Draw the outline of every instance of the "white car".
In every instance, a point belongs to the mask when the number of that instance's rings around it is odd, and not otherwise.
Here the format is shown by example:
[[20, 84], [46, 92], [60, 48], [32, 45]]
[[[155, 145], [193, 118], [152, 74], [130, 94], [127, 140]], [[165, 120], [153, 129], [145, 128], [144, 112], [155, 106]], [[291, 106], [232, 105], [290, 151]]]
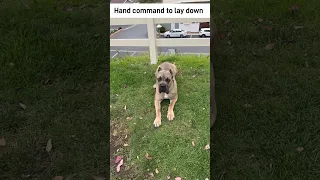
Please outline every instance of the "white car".
[[182, 38], [187, 36], [187, 32], [183, 31], [185, 30], [178, 29], [174, 29], [170, 31], [166, 31], [164, 34], [164, 36], [165, 38], [178, 37]]
[[201, 37], [210, 37], [210, 28], [202, 28], [201, 30], [200, 28], [199, 35]]

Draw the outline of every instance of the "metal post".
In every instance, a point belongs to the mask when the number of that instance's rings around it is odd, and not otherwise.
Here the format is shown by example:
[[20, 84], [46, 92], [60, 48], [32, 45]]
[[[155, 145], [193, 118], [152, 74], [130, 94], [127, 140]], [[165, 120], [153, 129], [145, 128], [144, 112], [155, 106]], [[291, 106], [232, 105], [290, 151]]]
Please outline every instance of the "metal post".
[[151, 64], [157, 64], [157, 54], [156, 37], [156, 32], [155, 28], [154, 19], [152, 18], [148, 18], [147, 21], [148, 38], [149, 40], [149, 48]]

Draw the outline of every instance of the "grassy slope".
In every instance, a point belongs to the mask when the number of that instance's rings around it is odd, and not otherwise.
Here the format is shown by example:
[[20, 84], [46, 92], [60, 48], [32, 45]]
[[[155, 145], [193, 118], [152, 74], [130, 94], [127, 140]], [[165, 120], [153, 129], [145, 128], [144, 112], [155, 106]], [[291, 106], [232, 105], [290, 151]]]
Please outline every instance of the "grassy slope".
[[[118, 143], [120, 151], [116, 153], [130, 159], [125, 161], [131, 175], [127, 176], [136, 179], [143, 179], [143, 177], [150, 177], [148, 173], [153, 172], [156, 179], [165, 179], [170, 172], [172, 178], [178, 176], [188, 179], [204, 179], [209, 177], [209, 151], [204, 150], [205, 145], [209, 142], [209, 62], [208, 57], [186, 56], [161, 57], [160, 61], [167, 61], [176, 63], [179, 72], [177, 78], [179, 93], [179, 99], [176, 104], [175, 111], [176, 118], [170, 123], [166, 118], [166, 114], [168, 105], [168, 101], [162, 102], [162, 125], [157, 130], [153, 126], [153, 122], [155, 118], [154, 103], [154, 90], [152, 87], [155, 81], [154, 78], [155, 65], [151, 66], [147, 56], [135, 57], [112, 61], [110, 66], [111, 116], [111, 121], [112, 129], [111, 134], [117, 136], [114, 141]], [[145, 152], [154, 158], [146, 161]], [[129, 141], [122, 137], [126, 135], [125, 131], [130, 136]], [[123, 144], [129, 142], [129, 147], [123, 147]], [[192, 146], [191, 141], [195, 141], [196, 147]], [[159, 174], [154, 173], [156, 168], [159, 170]], [[126, 117], [132, 117], [132, 120], [127, 120]], [[127, 110], [122, 110], [125, 105]], [[113, 160], [114, 155], [110, 155]]]
[[[107, 97], [105, 92], [107, 87], [106, 80], [107, 69], [106, 64], [108, 37], [106, 31], [107, 23], [106, 4], [101, 4], [97, 1], [48, 1], [36, 4], [32, 1], [22, 1], [28, 4], [29, 10], [19, 1], [9, 2], [4, 0], [0, 5], [0, 120], [0, 136], [4, 136], [7, 142], [6, 147], [0, 149], [0, 179], [19, 179], [23, 174], [40, 179], [50, 179], [56, 175], [65, 176], [75, 173], [74, 179], [89, 179], [93, 175], [107, 175], [107, 162], [108, 138], [107, 109], [106, 105]], [[45, 150], [48, 139], [52, 139], [53, 148], [49, 154]], [[62, 10], [65, 5], [76, 6], [69, 12]], [[26, 111], [19, 107], [19, 103], [24, 103], [27, 107]], [[84, 4], [88, 5], [82, 9], [76, 8]]]
[[[231, 37], [220, 41], [218, 54], [215, 60], [216, 86], [217, 90], [218, 117], [215, 126], [212, 166], [211, 166], [215, 179], [320, 179], [318, 156], [320, 152], [319, 141], [320, 124], [319, 117], [320, 94], [319, 63], [320, 14], [318, 10], [320, 6], [320, 2], [315, 0], [309, 1], [272, 1], [268, 0], [258, 1], [249, 0], [241, 1], [232, 0], [228, 1], [219, 0], [214, 2], [213, 9], [213, 18], [219, 30], [226, 35], [231, 31]], [[290, 14], [288, 8], [295, 3], [300, 5], [299, 13]], [[270, 42], [274, 42], [275, 46], [273, 50], [268, 51], [263, 48]], [[270, 25], [273, 29], [270, 33], [262, 29], [261, 25]], [[299, 153], [296, 149], [303, 146], [305, 150]], [[261, 23], [257, 22], [258, 17], [265, 20]], [[294, 26], [303, 26], [303, 29], [295, 29]], [[224, 24], [226, 19], [230, 19], [230, 24]], [[231, 45], [227, 44], [230, 39]]]

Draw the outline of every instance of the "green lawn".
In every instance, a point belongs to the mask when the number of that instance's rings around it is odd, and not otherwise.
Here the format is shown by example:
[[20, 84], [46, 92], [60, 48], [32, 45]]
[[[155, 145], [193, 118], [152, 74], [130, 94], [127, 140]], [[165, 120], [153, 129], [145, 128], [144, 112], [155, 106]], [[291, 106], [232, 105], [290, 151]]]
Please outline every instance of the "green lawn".
[[[97, 1], [24, 1], [6, 1], [0, 1], [0, 135], [6, 139], [6, 146], [0, 148], [0, 179], [51, 179], [56, 176], [68, 176], [74, 173], [74, 179], [88, 180], [95, 175], [106, 177], [108, 173], [108, 137], [109, 133], [108, 124], [108, 110], [106, 89], [108, 88], [107, 77], [108, 37], [107, 4], [103, 4]], [[45, 150], [48, 139], [52, 139], [52, 148], [49, 153]], [[26, 105], [27, 109], [20, 108], [19, 103]], [[23, 3], [27, 4], [27, 8]]]
[[[215, 59], [216, 93], [218, 112], [217, 120], [214, 128], [211, 167], [214, 179], [240, 180], [249, 179], [255, 180], [286, 179], [295, 180], [320, 179], [319, 165], [320, 141], [320, 123], [319, 119], [320, 109], [320, 69], [319, 52], [320, 26], [320, 1], [314, 0], [307, 1], [299, 0], [293, 1], [285, 0], [281, 1], [263, 0], [259, 1], [249, 0], [238, 1], [234, 0], [227, 1], [216, 0], [212, 7], [214, 20], [220, 33], [220, 38], [217, 55]], [[288, 7], [296, 4], [300, 6], [297, 12], [290, 12]], [[266, 50], [265, 46], [270, 43], [276, 43], [272, 50]], [[268, 26], [272, 27], [272, 31], [268, 31]], [[258, 23], [259, 18], [264, 20]]]
[[[166, 118], [166, 114], [169, 101], [164, 101], [161, 106], [162, 112], [162, 125], [158, 128], [153, 128], [153, 122], [155, 118], [154, 99], [155, 90], [152, 88], [155, 81], [154, 73], [158, 65], [150, 65], [150, 61], [148, 56], [141, 56], [118, 59], [112, 59], [110, 66], [110, 83], [111, 143], [112, 147], [110, 152], [111, 172], [113, 178], [124, 179], [140, 179], [151, 178], [150, 173], [153, 173], [156, 179], [165, 179], [169, 173], [171, 178], [178, 177], [192, 180], [209, 178], [210, 170], [210, 151], [204, 149], [210, 140], [209, 121], [210, 74], [209, 59], [207, 56], [174, 56], [160, 57], [159, 62], [168, 61], [176, 64], [178, 71], [177, 80], [179, 92], [179, 98], [175, 107], [175, 114], [176, 118], [170, 123]], [[116, 174], [114, 160], [117, 155], [123, 156], [125, 165], [121, 172]], [[150, 160], [146, 159], [145, 154], [147, 153], [153, 158]], [[159, 174], [154, 173], [158, 168]], [[194, 140], [195, 146], [191, 145]], [[126, 144], [130, 146], [123, 146]]]

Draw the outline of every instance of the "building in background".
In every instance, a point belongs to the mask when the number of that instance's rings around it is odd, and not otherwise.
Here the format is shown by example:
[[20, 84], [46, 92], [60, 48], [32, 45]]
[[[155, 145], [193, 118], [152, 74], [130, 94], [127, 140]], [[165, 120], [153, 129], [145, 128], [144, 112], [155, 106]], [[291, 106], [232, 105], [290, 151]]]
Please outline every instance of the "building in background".
[[[174, 29], [180, 29], [184, 30], [188, 32], [200, 32], [198, 31], [202, 28], [210, 28], [210, 22], [194, 22], [190, 23], [175, 23], [161, 24], [165, 29], [166, 31]], [[192, 3], [210, 3], [210, 0], [163, 0], [163, 3], [167, 4]]]

